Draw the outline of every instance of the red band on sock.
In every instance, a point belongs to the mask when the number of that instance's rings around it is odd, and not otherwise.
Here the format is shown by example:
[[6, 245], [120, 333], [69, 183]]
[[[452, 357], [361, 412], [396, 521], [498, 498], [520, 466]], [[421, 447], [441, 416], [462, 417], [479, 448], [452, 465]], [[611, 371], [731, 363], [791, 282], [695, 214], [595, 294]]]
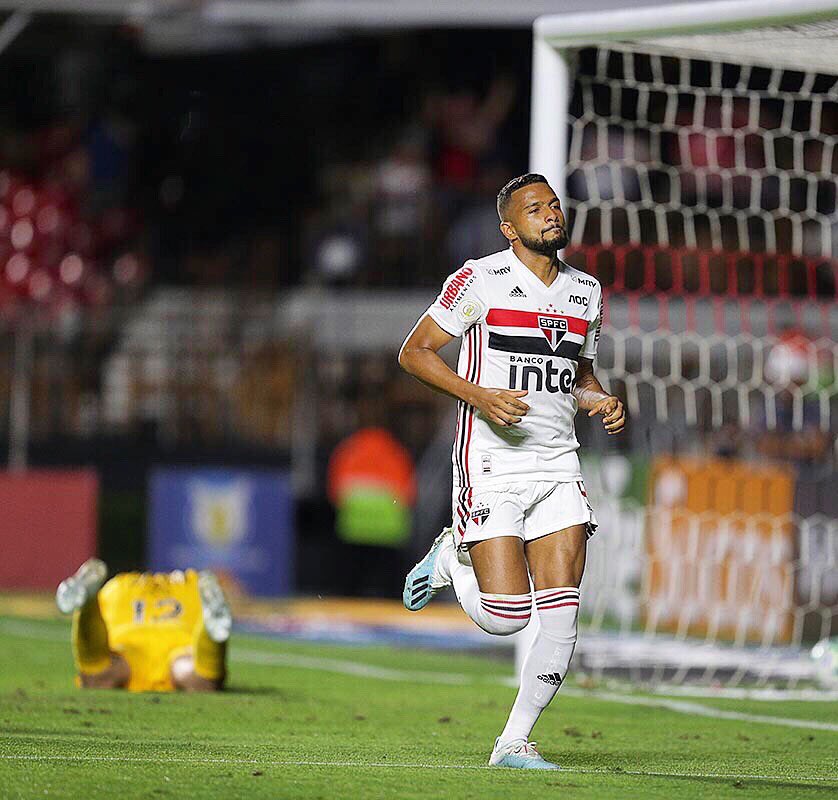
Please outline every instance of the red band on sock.
[[538, 606], [539, 611], [570, 606], [579, 607], [579, 601], [571, 601], [567, 602], [558, 603], [544, 606]]

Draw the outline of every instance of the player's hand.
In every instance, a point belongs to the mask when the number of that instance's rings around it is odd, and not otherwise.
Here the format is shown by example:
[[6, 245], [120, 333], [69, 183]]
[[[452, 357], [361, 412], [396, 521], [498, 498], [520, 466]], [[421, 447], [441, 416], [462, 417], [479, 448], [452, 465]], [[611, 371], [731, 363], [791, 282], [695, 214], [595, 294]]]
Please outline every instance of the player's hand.
[[589, 417], [598, 414], [603, 414], [603, 425], [609, 435], [616, 434], [623, 430], [626, 420], [626, 415], [624, 406], [620, 399], [614, 396], [611, 396], [599, 401], [592, 407], [588, 413]]
[[520, 422], [524, 415], [529, 411], [530, 407], [520, 399], [526, 395], [528, 391], [478, 387], [475, 397], [471, 400], [471, 404], [481, 412], [485, 418], [500, 426], [509, 426]]

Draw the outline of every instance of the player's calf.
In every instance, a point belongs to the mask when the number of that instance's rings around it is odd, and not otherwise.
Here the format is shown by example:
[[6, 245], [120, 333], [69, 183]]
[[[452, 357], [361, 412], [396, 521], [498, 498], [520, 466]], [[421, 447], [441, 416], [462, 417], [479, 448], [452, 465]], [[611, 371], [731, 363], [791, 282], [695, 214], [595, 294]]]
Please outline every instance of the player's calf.
[[216, 691], [222, 688], [226, 675], [226, 645], [232, 628], [232, 614], [227, 600], [215, 575], [207, 570], [198, 575], [198, 592], [201, 604], [202, 618], [195, 628], [191, 647], [173, 657], [170, 666], [170, 675], [175, 688], [187, 691]]
[[565, 679], [577, 640], [577, 622], [580, 593], [576, 586], [569, 586], [537, 590], [534, 595], [539, 622], [539, 628], [522, 666], [519, 690], [505, 727], [498, 741], [502, 744], [522, 741], [526, 742], [543, 709], [549, 704]]
[[99, 606], [98, 593], [107, 578], [107, 567], [103, 561], [93, 558], [84, 562], [75, 573], [60, 583], [56, 591], [56, 604], [64, 614], [73, 613], [71, 640], [74, 658], [79, 677], [79, 683], [82, 688], [120, 688], [126, 686], [130, 678], [130, 668], [124, 657], [110, 651], [108, 631]]

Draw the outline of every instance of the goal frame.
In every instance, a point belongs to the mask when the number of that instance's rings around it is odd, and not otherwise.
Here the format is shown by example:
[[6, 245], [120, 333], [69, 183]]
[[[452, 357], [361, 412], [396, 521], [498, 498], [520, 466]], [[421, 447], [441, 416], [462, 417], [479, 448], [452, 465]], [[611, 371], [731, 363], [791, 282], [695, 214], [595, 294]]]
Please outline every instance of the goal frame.
[[[541, 16], [534, 22], [529, 168], [546, 176], [560, 198], [564, 196], [567, 143], [567, 116], [572, 80], [568, 55], [570, 51], [611, 42], [646, 41], [670, 36], [725, 33], [779, 25], [796, 24], [838, 18], [838, 2], [831, 0], [720, 0], [634, 8], [628, 3], [625, 9]], [[778, 66], [767, 61], [762, 66]]]
[[[592, 46], [641, 41], [653, 50], [656, 39], [677, 36], [722, 34], [768, 27], [809, 23], [838, 18], [838, 0], [722, 0], [662, 5], [635, 8], [626, 0], [626, 8], [541, 16], [534, 22], [533, 32], [530, 148], [529, 169], [545, 176], [561, 199], [565, 196], [569, 109], [573, 80], [570, 57], [573, 51]], [[534, 619], [521, 633], [515, 635], [515, 672], [519, 674], [526, 651], [537, 630], [538, 621]], [[751, 56], [744, 58], [731, 52], [730, 62], [770, 67], [784, 66], [768, 59], [761, 61]], [[802, 63], [800, 69], [813, 69]]]

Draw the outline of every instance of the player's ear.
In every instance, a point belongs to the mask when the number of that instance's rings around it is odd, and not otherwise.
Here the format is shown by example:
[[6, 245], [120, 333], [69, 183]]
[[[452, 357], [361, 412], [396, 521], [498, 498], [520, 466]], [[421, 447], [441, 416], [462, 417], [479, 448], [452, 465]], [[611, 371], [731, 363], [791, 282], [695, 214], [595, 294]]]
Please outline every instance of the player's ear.
[[516, 241], [518, 237], [514, 227], [510, 221], [502, 221], [499, 226], [502, 234], [510, 243]]

